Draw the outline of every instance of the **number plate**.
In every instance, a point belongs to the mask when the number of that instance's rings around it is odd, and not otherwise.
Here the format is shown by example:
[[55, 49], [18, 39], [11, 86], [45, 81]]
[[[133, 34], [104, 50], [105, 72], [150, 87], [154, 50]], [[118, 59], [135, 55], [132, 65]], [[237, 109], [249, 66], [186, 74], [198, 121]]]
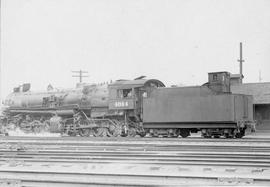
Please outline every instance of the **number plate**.
[[133, 109], [134, 107], [133, 100], [115, 100], [111, 102], [110, 101], [109, 108], [112, 109]]

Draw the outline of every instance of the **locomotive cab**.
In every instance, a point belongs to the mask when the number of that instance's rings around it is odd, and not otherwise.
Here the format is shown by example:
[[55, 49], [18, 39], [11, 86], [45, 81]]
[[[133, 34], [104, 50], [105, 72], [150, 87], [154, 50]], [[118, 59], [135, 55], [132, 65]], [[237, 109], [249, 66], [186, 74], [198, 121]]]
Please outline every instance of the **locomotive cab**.
[[136, 79], [134, 80], [119, 80], [109, 85], [109, 110], [112, 110], [122, 114], [126, 114], [130, 117], [134, 117], [137, 121], [141, 121], [143, 101], [143, 97], [147, 97], [152, 90], [158, 87], [163, 87], [165, 86], [161, 81], [153, 79], [148, 80], [144, 79]]

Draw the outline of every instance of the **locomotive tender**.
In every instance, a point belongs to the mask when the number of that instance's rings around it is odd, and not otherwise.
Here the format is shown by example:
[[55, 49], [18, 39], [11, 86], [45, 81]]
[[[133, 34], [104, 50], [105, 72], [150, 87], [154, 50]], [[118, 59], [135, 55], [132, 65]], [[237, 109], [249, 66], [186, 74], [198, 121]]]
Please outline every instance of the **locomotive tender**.
[[43, 130], [54, 132], [68, 133], [71, 136], [81, 135], [79, 136], [133, 136], [137, 135], [144, 136], [149, 133], [151, 136], [184, 137], [190, 136], [190, 132], [196, 132], [201, 131], [203, 137], [216, 137], [223, 136], [227, 138], [240, 138], [244, 136], [246, 128], [252, 125], [253, 119], [253, 107], [252, 96], [230, 93], [230, 74], [227, 72], [208, 73], [209, 82], [202, 86], [184, 87], [166, 87], [161, 81], [154, 79], [144, 79], [144, 77], [140, 77], [134, 80], [119, 80], [110, 84], [89, 85], [85, 84], [78, 86], [74, 89], [69, 89], [61, 90], [53, 89], [42, 92], [30, 92], [30, 84], [25, 84], [21, 87], [15, 88], [13, 93], [9, 95], [5, 101], [5, 120], [2, 121], [5, 125], [12, 124], [28, 132], [39, 132]]

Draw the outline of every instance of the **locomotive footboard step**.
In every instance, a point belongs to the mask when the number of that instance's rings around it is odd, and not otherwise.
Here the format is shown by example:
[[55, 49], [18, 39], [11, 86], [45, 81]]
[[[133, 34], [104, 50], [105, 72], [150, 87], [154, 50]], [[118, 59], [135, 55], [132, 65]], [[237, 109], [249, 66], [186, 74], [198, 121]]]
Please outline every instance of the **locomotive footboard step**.
[[40, 133], [45, 131], [53, 133], [67, 134], [71, 136], [78, 136], [87, 137], [91, 136], [100, 137], [112, 137], [123, 136], [132, 137], [139, 136], [143, 137], [146, 135], [156, 137], [180, 137], [185, 138], [191, 135], [192, 132], [197, 132], [201, 131], [202, 136], [206, 138], [216, 138], [220, 137], [231, 138], [242, 138], [245, 134], [245, 130], [252, 126], [255, 130], [253, 120], [253, 100], [252, 96], [240, 94], [232, 94], [230, 90], [230, 73], [226, 72], [216, 72], [208, 74], [208, 82], [202, 86], [180, 87], [166, 87], [161, 81], [154, 79], [147, 79], [143, 76], [137, 78], [133, 80], [118, 80], [110, 84], [79, 84], [75, 89], [52, 89], [42, 92], [34, 92], [30, 91], [30, 84], [25, 84], [16, 88], [5, 100], [5, 107], [1, 121], [1, 129], [8, 130], [14, 128], [19, 128], [26, 133]]

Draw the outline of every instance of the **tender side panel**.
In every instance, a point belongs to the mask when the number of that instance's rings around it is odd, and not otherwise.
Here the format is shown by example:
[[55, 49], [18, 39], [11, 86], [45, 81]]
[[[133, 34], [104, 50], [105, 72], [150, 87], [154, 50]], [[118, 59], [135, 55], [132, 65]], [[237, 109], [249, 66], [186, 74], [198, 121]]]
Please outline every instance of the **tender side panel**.
[[249, 121], [253, 121], [253, 100], [252, 96], [238, 94], [234, 94], [234, 105], [235, 121], [239, 121], [244, 120]]
[[[166, 124], [171, 123], [209, 123], [235, 123], [234, 110], [234, 96], [227, 94], [222, 95], [192, 94], [178, 95], [182, 92], [177, 91], [177, 89], [172, 89], [169, 91], [167, 90], [157, 89], [153, 95], [155, 97], [144, 98], [143, 105], [144, 106], [143, 119], [144, 123], [162, 123]], [[174, 92], [179, 92], [179, 94], [175, 94]]]

